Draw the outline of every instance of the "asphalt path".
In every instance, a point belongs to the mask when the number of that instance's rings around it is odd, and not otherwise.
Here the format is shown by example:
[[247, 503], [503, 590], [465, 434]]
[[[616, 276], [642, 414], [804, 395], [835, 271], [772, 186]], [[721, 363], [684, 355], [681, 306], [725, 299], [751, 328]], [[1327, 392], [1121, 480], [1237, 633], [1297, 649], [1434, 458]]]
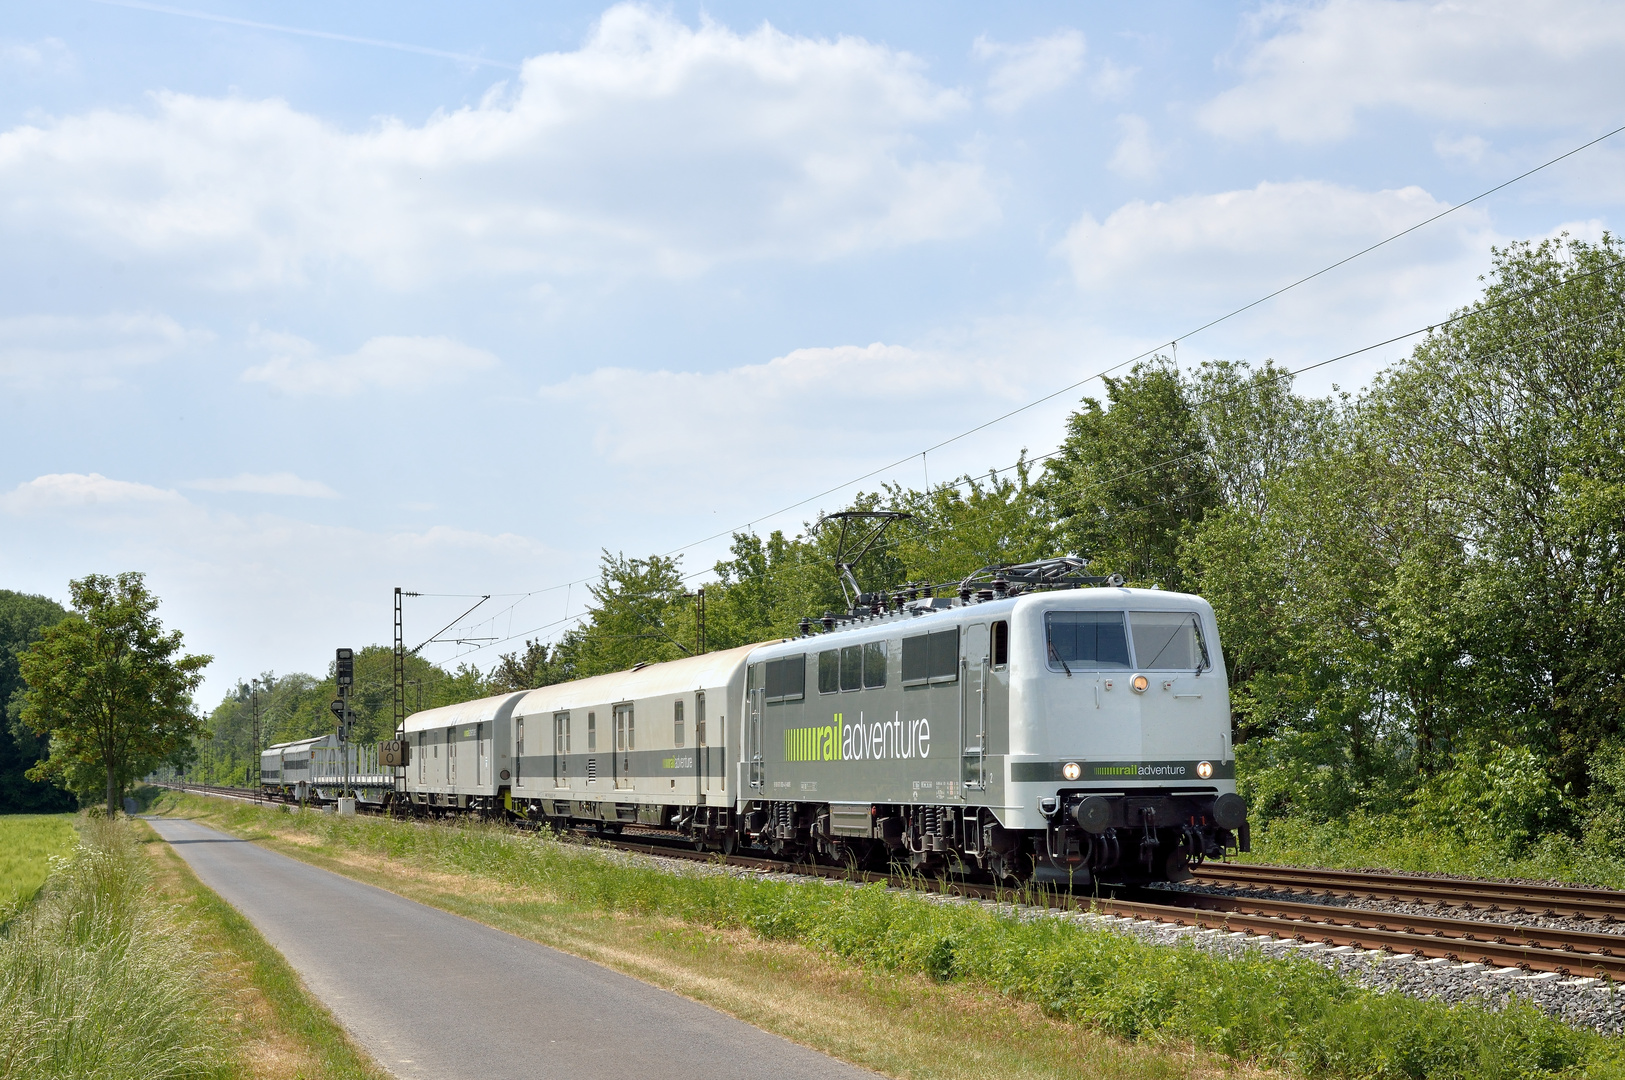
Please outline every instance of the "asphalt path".
[[149, 824], [183, 857], [200, 879], [252, 922], [303, 978], [307, 986], [381, 1065], [399, 1077], [415, 1080], [512, 1080], [559, 1077], [574, 1080], [728, 1080], [770, 1076], [784, 1080], [853, 1080], [874, 1075], [766, 1032], [705, 1006], [570, 955], [307, 864], [186, 820], [148, 817]]

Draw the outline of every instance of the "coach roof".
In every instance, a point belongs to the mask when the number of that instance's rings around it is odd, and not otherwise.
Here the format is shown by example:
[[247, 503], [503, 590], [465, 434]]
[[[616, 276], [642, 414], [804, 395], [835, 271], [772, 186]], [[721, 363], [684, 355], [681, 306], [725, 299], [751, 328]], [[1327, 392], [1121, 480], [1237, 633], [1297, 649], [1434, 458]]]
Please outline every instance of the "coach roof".
[[507, 719], [511, 714], [514, 706], [525, 692], [519, 691], [454, 704], [417, 712], [407, 718], [405, 722], [405, 730], [409, 732], [452, 727], [465, 724], [486, 723]]
[[530, 691], [514, 712], [527, 716], [638, 699], [678, 694], [725, 686], [737, 676], [750, 653], [761, 646], [754, 644], [548, 686]]

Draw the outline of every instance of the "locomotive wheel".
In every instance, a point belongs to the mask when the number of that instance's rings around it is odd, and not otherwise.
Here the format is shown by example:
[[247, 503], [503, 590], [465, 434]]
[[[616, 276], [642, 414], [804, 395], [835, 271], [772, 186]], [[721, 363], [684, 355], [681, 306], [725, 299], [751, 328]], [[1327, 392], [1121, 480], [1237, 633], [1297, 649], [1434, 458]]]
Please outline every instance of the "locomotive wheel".
[[733, 856], [737, 851], [739, 846], [738, 839], [738, 832], [730, 830], [723, 835], [719, 849], [725, 856]]

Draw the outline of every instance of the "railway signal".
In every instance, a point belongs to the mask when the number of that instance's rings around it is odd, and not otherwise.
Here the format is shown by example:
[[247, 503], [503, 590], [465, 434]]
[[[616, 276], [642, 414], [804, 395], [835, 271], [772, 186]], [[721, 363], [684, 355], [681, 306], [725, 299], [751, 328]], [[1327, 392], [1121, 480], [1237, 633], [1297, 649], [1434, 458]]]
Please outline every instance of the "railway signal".
[[336, 685], [342, 688], [352, 687], [354, 680], [354, 654], [352, 649], [339, 647], [336, 651]]

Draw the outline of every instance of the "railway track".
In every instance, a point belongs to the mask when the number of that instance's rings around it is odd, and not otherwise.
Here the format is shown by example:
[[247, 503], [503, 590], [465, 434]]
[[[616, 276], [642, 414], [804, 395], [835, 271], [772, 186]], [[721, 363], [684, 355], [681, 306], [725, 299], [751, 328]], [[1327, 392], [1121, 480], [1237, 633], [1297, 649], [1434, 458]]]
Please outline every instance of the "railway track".
[[[1301, 942], [1575, 976], [1625, 981], [1625, 934], [1566, 928], [1534, 927], [1501, 921], [1428, 914], [1403, 914], [1299, 900], [1141, 889], [1114, 897], [1035, 888], [1009, 889], [960, 880], [880, 873], [739, 854], [702, 853], [672, 833], [636, 827], [619, 836], [598, 836], [595, 841], [619, 850], [696, 862], [720, 862], [745, 869], [884, 884], [954, 896], [1137, 919], [1200, 930], [1257, 935]], [[1607, 922], [1625, 921], [1625, 894], [1611, 890], [1286, 867], [1209, 864], [1198, 869], [1197, 882], [1356, 900], [1364, 898], [1450, 906], [1459, 911], [1582, 917]], [[257, 794], [243, 789], [191, 786], [184, 790], [253, 802]]]
[[1317, 893], [1339, 898], [1358, 899], [1364, 898], [1447, 906], [1464, 911], [1478, 910], [1553, 917], [1568, 916], [1611, 922], [1625, 921], [1625, 892], [1587, 887], [1487, 881], [1478, 879], [1431, 877], [1367, 871], [1347, 871], [1239, 864], [1206, 864], [1195, 871], [1198, 883], [1298, 893]]

